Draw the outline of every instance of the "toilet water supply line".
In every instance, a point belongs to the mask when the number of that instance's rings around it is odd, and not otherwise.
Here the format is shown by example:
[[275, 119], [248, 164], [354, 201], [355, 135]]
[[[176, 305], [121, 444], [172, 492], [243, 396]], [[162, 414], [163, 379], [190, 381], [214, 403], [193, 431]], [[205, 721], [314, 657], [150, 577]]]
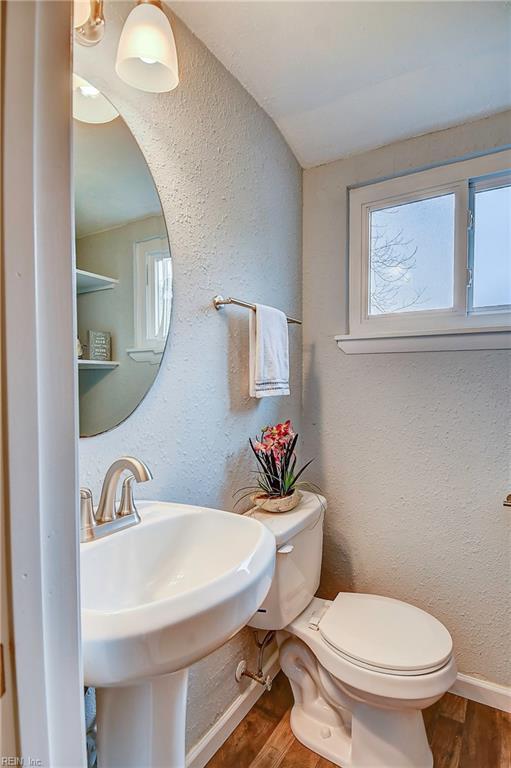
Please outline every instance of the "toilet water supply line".
[[237, 682], [241, 682], [243, 677], [247, 677], [253, 680], [257, 683], [265, 687], [266, 691], [270, 691], [272, 686], [272, 680], [269, 674], [265, 677], [264, 674], [264, 654], [265, 650], [275, 637], [275, 631], [266, 632], [262, 640], [258, 640], [258, 631], [254, 631], [254, 638], [255, 642], [258, 647], [258, 668], [256, 674], [247, 668], [247, 664], [245, 660], [240, 661], [237, 667], [235, 675]]

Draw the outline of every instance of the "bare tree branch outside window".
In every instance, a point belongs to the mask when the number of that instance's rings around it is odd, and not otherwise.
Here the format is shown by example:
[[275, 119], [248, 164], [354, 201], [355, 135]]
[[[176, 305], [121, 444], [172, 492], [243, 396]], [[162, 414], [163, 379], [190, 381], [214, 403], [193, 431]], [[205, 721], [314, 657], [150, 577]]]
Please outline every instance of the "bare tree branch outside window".
[[[425, 289], [414, 290], [411, 296], [400, 298], [399, 294], [403, 292], [403, 286], [411, 281], [413, 271], [416, 266], [416, 257], [418, 250], [413, 239], [406, 239], [402, 230], [393, 234], [389, 234], [389, 228], [387, 224], [377, 224], [371, 219], [370, 237], [371, 241], [370, 262], [371, 279], [370, 284], [370, 306], [373, 313], [384, 313], [402, 311], [424, 302]], [[387, 209], [386, 213], [391, 214], [393, 209]]]

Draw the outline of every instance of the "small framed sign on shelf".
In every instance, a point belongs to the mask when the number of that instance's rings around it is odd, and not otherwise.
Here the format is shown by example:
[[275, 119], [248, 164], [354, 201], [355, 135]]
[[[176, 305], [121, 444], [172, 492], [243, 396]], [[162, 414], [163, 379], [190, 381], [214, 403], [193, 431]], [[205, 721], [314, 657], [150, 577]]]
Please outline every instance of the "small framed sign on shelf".
[[111, 332], [88, 330], [88, 357], [90, 360], [107, 361], [111, 360]]

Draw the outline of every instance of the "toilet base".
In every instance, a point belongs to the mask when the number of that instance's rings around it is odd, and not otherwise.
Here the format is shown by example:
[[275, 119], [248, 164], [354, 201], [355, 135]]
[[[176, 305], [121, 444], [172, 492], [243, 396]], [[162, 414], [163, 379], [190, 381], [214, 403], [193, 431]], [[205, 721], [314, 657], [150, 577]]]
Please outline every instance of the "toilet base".
[[342, 727], [334, 725], [326, 725], [316, 720], [305, 712], [302, 706], [295, 704], [292, 709], [290, 722], [292, 731], [296, 738], [306, 747], [332, 763], [343, 768], [352, 768], [351, 755], [351, 739]]
[[289, 638], [280, 647], [281, 667], [290, 681], [295, 701], [291, 715], [291, 728], [297, 739], [307, 747], [341, 768], [433, 768], [433, 757], [428, 743], [421, 711], [412, 706], [393, 708], [363, 701], [359, 696], [353, 696], [321, 666], [309, 648], [300, 640]]
[[404, 712], [394, 713], [394, 722], [389, 722], [388, 718], [381, 718], [382, 711], [377, 712], [377, 723], [373, 713], [369, 712], [365, 720], [357, 718], [352, 719], [355, 736], [354, 750], [353, 740], [341, 726], [327, 726], [307, 714], [301, 705], [294, 704], [291, 715], [291, 728], [295, 736], [303, 745], [341, 768], [433, 768], [433, 757], [426, 738], [421, 712]]

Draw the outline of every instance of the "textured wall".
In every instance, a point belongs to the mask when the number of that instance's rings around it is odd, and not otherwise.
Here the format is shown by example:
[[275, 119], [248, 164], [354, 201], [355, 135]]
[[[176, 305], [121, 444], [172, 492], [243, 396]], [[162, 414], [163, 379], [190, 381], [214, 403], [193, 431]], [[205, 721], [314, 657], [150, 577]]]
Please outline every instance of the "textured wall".
[[510, 487], [510, 355], [507, 351], [362, 355], [348, 356], [337, 348], [333, 335], [346, 332], [346, 227], [347, 186], [511, 143], [511, 112], [477, 122], [420, 137], [304, 172], [304, 423], [309, 451], [318, 455], [317, 479], [329, 500], [322, 587], [324, 595], [343, 589], [374, 592], [410, 601], [436, 615], [452, 632], [460, 671], [505, 684], [511, 683], [509, 646], [510, 614], [510, 513], [501, 504]]
[[[105, 435], [80, 441], [80, 483], [90, 485], [97, 495], [107, 465], [121, 454], [133, 454], [147, 461], [156, 479], [138, 492], [145, 496], [233, 509], [232, 491], [247, 482], [252, 465], [247, 449], [247, 438], [267, 422], [290, 417], [298, 425], [301, 408], [301, 340], [299, 327], [291, 327], [291, 397], [256, 402], [247, 397], [248, 312], [231, 307], [217, 314], [210, 301], [219, 292], [276, 305], [296, 316], [301, 316], [301, 170], [273, 123], [232, 76], [179, 21], [173, 22], [181, 70], [181, 86], [171, 94], [151, 95], [126, 87], [114, 73], [115, 52], [121, 25], [133, 4], [109, 3], [106, 38], [98, 48], [75, 48], [75, 70], [105, 92], [119, 109], [141, 146], [158, 187], [167, 224], [174, 267], [174, 302], [169, 343], [158, 378], [142, 405], [124, 424]], [[192, 669], [188, 713], [188, 742], [194, 744], [241, 690], [233, 678], [237, 659], [253, 650], [249, 631], [243, 631], [232, 642]]]

